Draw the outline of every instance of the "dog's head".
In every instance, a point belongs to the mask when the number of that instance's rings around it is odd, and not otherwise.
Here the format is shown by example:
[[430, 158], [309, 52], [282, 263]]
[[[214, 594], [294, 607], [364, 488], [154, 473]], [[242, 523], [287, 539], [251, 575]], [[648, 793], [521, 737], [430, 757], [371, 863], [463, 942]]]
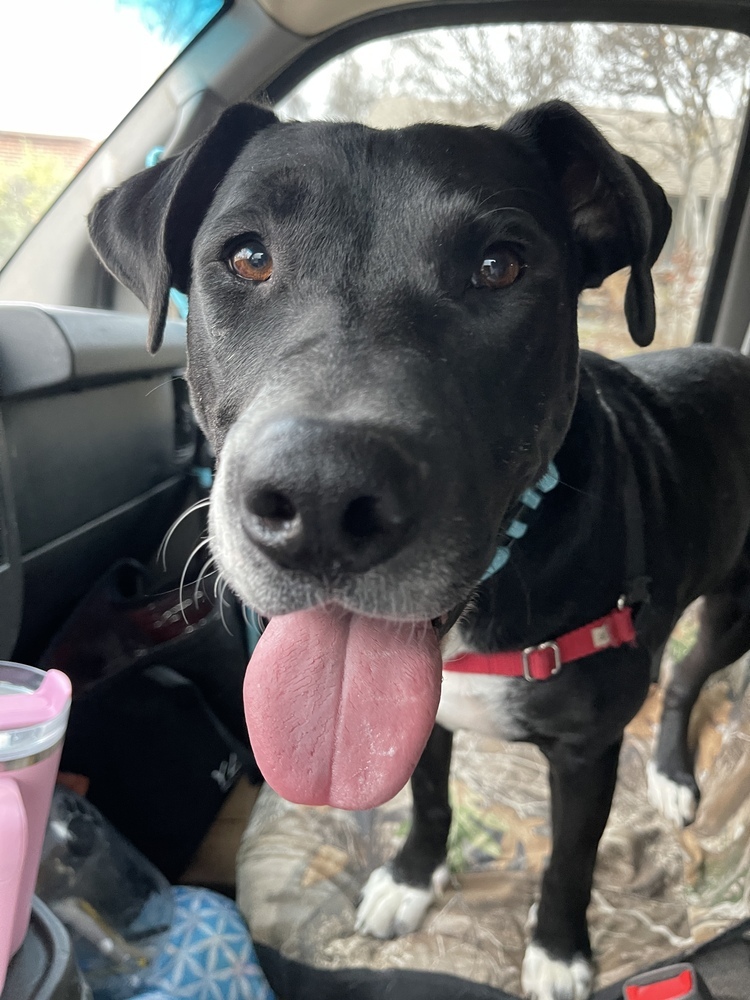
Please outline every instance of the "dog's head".
[[[211, 544], [221, 570], [242, 600], [273, 620], [254, 659], [259, 663], [254, 699], [263, 704], [256, 749], [262, 758], [269, 726], [303, 728], [300, 708], [284, 703], [275, 716], [268, 703], [274, 684], [303, 687], [309, 706], [340, 721], [297, 740], [303, 776], [278, 788], [291, 797], [359, 806], [393, 791], [409, 774], [433, 721], [439, 684], [439, 657], [431, 623], [468, 598], [492, 558], [502, 518], [523, 489], [534, 483], [558, 449], [569, 425], [577, 390], [576, 302], [579, 292], [629, 264], [625, 312], [635, 342], [648, 345], [654, 333], [654, 299], [650, 271], [667, 235], [670, 213], [662, 191], [636, 162], [616, 152], [590, 122], [567, 104], [554, 102], [517, 115], [501, 129], [424, 125], [382, 132], [354, 124], [280, 124], [271, 112], [246, 104], [233, 107], [189, 150], [133, 178], [101, 200], [90, 217], [92, 239], [105, 265], [150, 307], [150, 349], [158, 349], [171, 286], [189, 293], [188, 376], [195, 412], [219, 459], [211, 509]], [[365, 753], [379, 767], [341, 763], [363, 732], [346, 722], [380, 699], [387, 708], [367, 710], [369, 732], [387, 733]], [[400, 664], [397, 681], [371, 663], [376, 657]], [[305, 762], [315, 756], [329, 759], [321, 774]], [[403, 737], [405, 711], [419, 736]], [[384, 759], [401, 758], [400, 774]]]

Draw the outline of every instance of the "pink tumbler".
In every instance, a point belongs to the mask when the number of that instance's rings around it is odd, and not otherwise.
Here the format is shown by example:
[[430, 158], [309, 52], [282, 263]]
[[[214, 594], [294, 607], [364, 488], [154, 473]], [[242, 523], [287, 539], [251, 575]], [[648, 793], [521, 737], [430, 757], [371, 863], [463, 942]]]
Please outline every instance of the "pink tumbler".
[[71, 685], [66, 675], [56, 670], [43, 671], [18, 664], [0, 662], [0, 994], [4, 985], [8, 964], [23, 942], [29, 922], [32, 899], [55, 781], [70, 707]]

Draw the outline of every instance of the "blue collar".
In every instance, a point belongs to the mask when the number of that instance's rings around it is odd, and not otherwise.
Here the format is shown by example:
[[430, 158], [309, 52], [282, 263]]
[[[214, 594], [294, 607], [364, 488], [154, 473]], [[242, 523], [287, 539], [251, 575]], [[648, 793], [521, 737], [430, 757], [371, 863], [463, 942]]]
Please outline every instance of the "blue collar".
[[511, 520], [507, 527], [502, 530], [498, 546], [491, 562], [481, 579], [479, 583], [483, 583], [505, 566], [510, 557], [510, 550], [514, 541], [524, 536], [529, 526], [524, 519], [530, 511], [537, 511], [545, 495], [554, 489], [559, 484], [559, 473], [554, 462], [550, 462], [546, 471], [538, 481], [533, 488], [526, 489], [519, 499]]

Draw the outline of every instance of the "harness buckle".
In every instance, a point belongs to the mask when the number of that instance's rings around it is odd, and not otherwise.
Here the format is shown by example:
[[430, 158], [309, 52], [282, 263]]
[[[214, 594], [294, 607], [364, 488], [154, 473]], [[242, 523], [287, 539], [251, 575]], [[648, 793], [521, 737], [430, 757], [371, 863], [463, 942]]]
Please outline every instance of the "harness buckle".
[[530, 669], [530, 655], [535, 652], [540, 652], [549, 649], [553, 650], [554, 660], [554, 666], [549, 676], [554, 676], [559, 673], [562, 667], [561, 653], [558, 645], [555, 640], [544, 642], [538, 645], [524, 648], [521, 653], [524, 678], [530, 682], [536, 682], [541, 679], [534, 678]]

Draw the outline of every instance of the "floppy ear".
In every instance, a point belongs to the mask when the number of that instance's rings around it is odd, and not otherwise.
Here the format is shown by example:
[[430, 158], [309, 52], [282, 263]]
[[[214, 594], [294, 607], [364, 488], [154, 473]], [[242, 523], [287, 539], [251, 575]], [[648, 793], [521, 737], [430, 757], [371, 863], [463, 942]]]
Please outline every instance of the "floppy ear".
[[598, 287], [608, 275], [627, 265], [631, 268], [625, 299], [625, 313], [631, 335], [639, 347], [651, 344], [655, 330], [655, 305], [651, 269], [663, 246], [671, 224], [671, 211], [663, 191], [640, 165], [628, 156], [618, 153], [589, 120], [566, 102], [553, 101], [513, 116], [504, 128], [531, 142], [546, 161], [559, 184], [569, 212], [578, 253], [580, 272], [579, 288]]
[[150, 313], [148, 347], [154, 354], [161, 346], [171, 287], [187, 293], [190, 283], [190, 261], [193, 241], [219, 184], [247, 141], [258, 131], [278, 120], [271, 111], [245, 102], [228, 108], [205, 134], [183, 152], [139, 173], [102, 197], [88, 217], [90, 238], [104, 265], [148, 307]]

